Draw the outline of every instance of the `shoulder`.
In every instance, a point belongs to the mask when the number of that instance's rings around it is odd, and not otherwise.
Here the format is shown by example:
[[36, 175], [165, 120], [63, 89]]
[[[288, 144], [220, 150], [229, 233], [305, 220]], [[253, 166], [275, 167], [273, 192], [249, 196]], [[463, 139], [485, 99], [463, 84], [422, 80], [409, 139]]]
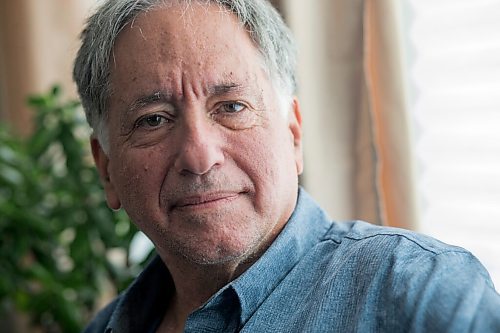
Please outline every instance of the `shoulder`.
[[[325, 274], [337, 274], [339, 270], [349, 272], [343, 276], [343, 280], [355, 281], [349, 286], [371, 302], [375, 311], [380, 308], [399, 314], [400, 319], [406, 318], [406, 324], [415, 328], [447, 327], [463, 331], [465, 327], [473, 330], [485, 324], [498, 327], [500, 318], [499, 314], [492, 315], [493, 310], [500, 305], [500, 297], [496, 291], [487, 271], [475, 256], [463, 248], [446, 244], [435, 239], [421, 234], [401, 229], [376, 226], [356, 221], [348, 223], [334, 223], [319, 245], [325, 249], [321, 255], [328, 263], [325, 267], [333, 268]], [[341, 266], [332, 264], [332, 262], [341, 262]]]
[[419, 233], [404, 229], [391, 227], [380, 226], [361, 221], [350, 221], [341, 223], [333, 222], [331, 229], [324, 235], [324, 240], [331, 240], [338, 243], [346, 241], [360, 242], [364, 243], [392, 241], [395, 242], [407, 242], [421, 248], [422, 250], [437, 253], [453, 250], [467, 252], [464, 249], [446, 244], [434, 238]]
[[473, 261], [477, 261], [470, 252], [460, 247], [447, 244], [429, 236], [408, 230], [397, 228], [373, 225], [362, 221], [354, 221], [343, 223], [333, 223], [330, 229], [323, 237], [322, 242], [333, 242], [338, 250], [358, 251], [364, 254], [370, 254], [374, 256], [381, 255], [386, 258], [389, 255], [396, 256], [402, 259], [410, 260], [425, 257], [436, 257], [449, 255], [468, 258]]
[[477, 258], [468, 251], [460, 247], [447, 244], [428, 236], [407, 230], [397, 228], [377, 226], [361, 221], [355, 221], [346, 223], [333, 223], [330, 229], [323, 238], [321, 243], [331, 243], [330, 250], [335, 250], [325, 257], [339, 255], [360, 260], [364, 263], [368, 261], [378, 264], [377, 268], [385, 267], [402, 275], [425, 274], [430, 274], [437, 269], [446, 269], [450, 271], [457, 270], [456, 275], [469, 275], [473, 272], [480, 275], [491, 284], [489, 275]]

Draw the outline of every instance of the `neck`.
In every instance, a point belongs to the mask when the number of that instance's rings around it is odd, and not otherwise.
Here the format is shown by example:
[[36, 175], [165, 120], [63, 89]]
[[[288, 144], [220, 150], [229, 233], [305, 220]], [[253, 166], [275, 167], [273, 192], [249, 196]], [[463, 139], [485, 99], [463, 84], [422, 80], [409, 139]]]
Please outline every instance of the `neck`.
[[252, 265], [255, 260], [247, 260], [243, 262], [235, 263], [228, 263], [216, 265], [201, 265], [179, 260], [176, 256], [172, 257], [164, 253], [160, 253], [161, 258], [167, 266], [172, 277], [175, 286], [175, 290], [169, 301], [168, 307], [165, 314], [159, 329], [157, 332], [182, 332], [186, 321], [189, 315], [209, 300], [216, 292], [243, 273], [247, 269]]
[[187, 262], [184, 260], [176, 260], [177, 258], [170, 258], [167, 256], [161, 256], [168, 268], [172, 277], [175, 287], [175, 296], [177, 307], [185, 309], [187, 315], [201, 306], [220, 289], [236, 278], [252, 265], [255, 260], [248, 260], [236, 263], [230, 262], [222, 264], [208, 265], [203, 265]]
[[185, 319], [188, 315], [206, 302], [218, 291], [227, 284], [235, 279], [248, 269], [267, 249], [274, 240], [285, 224], [283, 223], [276, 226], [267, 237], [267, 241], [260, 244], [259, 248], [249, 251], [251, 255], [238, 258], [221, 263], [213, 264], [202, 264], [191, 261], [178, 253], [174, 253], [165, 248], [156, 247], [158, 253], [170, 272], [175, 287], [174, 298], [175, 302], [169, 304], [169, 308], [173, 308], [178, 313]]
[[167, 248], [156, 246], [156, 250], [167, 267], [171, 275], [175, 288], [173, 295], [170, 300], [162, 325], [165, 323], [176, 323], [177, 331], [182, 331], [188, 316], [205, 303], [218, 291], [227, 284], [235, 279], [248, 269], [267, 249], [281, 231], [288, 218], [283, 220], [284, 222], [276, 225], [274, 229], [265, 237], [266, 241], [261, 243], [258, 248], [248, 251], [251, 255], [238, 258], [223, 263], [215, 264], [200, 264], [189, 260], [185, 257], [177, 253], [171, 251]]

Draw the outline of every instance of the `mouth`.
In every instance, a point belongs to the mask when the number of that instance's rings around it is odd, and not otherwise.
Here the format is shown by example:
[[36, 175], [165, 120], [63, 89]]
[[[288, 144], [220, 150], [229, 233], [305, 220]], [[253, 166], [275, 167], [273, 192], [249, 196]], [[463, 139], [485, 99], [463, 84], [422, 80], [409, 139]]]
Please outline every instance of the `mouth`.
[[175, 201], [170, 210], [187, 210], [198, 209], [213, 208], [222, 205], [226, 204], [238, 198], [242, 193], [236, 192], [219, 192], [215, 193], [206, 193], [198, 195], [183, 197]]

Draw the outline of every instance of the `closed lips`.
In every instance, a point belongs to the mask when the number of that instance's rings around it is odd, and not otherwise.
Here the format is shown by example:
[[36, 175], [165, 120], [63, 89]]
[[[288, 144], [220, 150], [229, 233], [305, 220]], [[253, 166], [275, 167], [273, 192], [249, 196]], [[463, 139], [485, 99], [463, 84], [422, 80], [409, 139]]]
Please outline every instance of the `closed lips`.
[[240, 193], [236, 192], [219, 192], [217, 193], [211, 193], [186, 197], [179, 199], [172, 205], [172, 209], [181, 208], [199, 205], [202, 205], [224, 200], [230, 200], [234, 199], [238, 197]]

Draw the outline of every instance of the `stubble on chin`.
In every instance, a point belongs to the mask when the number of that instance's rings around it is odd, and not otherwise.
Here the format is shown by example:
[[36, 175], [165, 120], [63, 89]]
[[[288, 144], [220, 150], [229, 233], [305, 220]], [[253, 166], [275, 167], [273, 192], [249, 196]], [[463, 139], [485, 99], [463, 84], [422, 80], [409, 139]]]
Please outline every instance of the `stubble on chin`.
[[158, 232], [161, 244], [156, 244], [156, 246], [166, 251], [172, 256], [179, 258], [189, 263], [201, 266], [219, 265], [250, 260], [254, 255], [255, 250], [265, 236], [257, 221], [258, 217], [246, 214], [240, 209], [227, 205], [220, 211], [210, 213], [190, 214], [183, 215], [182, 219], [176, 219], [175, 223], [183, 225], [170, 231], [162, 228]]

